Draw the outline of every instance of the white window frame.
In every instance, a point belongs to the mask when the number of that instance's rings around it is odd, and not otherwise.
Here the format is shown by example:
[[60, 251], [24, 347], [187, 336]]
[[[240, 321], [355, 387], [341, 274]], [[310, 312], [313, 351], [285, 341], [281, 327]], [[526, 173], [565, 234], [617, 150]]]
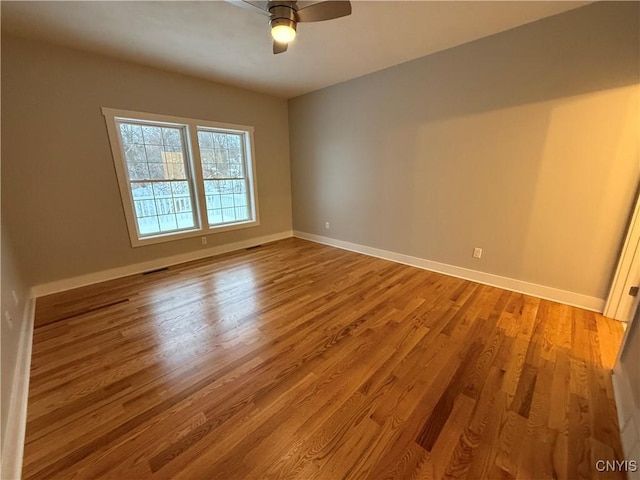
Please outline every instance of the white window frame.
[[[252, 227], [260, 225], [259, 216], [254, 145], [254, 127], [203, 120], [102, 107], [102, 113], [105, 118], [118, 183], [130, 240], [132, 247], [136, 247], [193, 237]], [[190, 178], [196, 224], [194, 228], [140, 237], [138, 230], [128, 171], [122, 143], [117, 127], [117, 121], [145, 122], [184, 129], [184, 136], [186, 156], [185, 160], [187, 169], [191, 172]], [[245, 164], [245, 173], [248, 185], [250, 220], [211, 226], [208, 220], [201, 159], [198, 138], [198, 128], [213, 129], [217, 131], [242, 134], [244, 142]]]

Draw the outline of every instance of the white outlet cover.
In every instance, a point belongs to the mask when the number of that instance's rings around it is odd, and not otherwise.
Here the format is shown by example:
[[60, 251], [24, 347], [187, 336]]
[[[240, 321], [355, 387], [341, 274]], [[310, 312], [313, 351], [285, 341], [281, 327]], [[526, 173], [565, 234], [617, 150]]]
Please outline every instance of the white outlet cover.
[[479, 259], [482, 257], [482, 248], [477, 248], [476, 246], [473, 251], [473, 257]]

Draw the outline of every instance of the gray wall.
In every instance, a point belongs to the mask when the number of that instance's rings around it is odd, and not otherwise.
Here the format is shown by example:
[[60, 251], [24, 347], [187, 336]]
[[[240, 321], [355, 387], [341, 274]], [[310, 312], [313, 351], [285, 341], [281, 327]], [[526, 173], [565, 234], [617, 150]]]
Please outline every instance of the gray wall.
[[15, 253], [22, 260], [27, 284], [34, 285], [187, 252], [203, 248], [199, 237], [134, 248], [130, 244], [101, 106], [254, 126], [258, 194], [261, 223], [259, 227], [209, 235], [208, 247], [291, 230], [291, 204], [286, 100], [46, 44], [2, 36], [2, 189], [3, 193], [2, 218], [16, 242]]
[[[605, 299], [638, 180], [639, 58], [639, 4], [602, 2], [575, 10], [290, 100], [289, 113], [294, 229]], [[471, 258], [475, 246], [485, 249], [481, 261]]]

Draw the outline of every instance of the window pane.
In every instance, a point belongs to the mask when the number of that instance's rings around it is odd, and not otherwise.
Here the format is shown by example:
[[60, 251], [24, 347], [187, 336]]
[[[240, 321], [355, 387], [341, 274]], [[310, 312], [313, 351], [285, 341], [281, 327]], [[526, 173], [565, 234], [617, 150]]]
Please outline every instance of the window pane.
[[241, 135], [231, 135], [229, 139], [229, 148], [237, 150], [241, 150]]
[[156, 202], [152, 199], [147, 200], [134, 200], [134, 202], [137, 218], [144, 218], [156, 215]]
[[226, 224], [226, 222], [234, 221], [236, 220], [235, 213], [235, 209], [233, 208], [223, 208], [222, 210], [223, 220]]
[[143, 144], [124, 144], [125, 153], [126, 161], [129, 163], [146, 162], [146, 152]]
[[164, 180], [165, 178], [165, 174], [164, 169], [162, 164], [156, 164], [150, 163], [152, 164], [148, 164], [148, 169], [149, 175], [146, 179], [157, 180]]
[[209, 186], [208, 190], [222, 192], [219, 194], [210, 194], [206, 195], [209, 222], [225, 223], [249, 220], [248, 198], [246, 193], [233, 193], [245, 190], [245, 184], [241, 181], [233, 180], [235, 181], [212, 181], [214, 188]]
[[235, 208], [236, 216], [237, 220], [248, 220], [248, 210], [246, 206], [244, 207], [237, 207]]
[[180, 147], [166, 147], [162, 154], [163, 160], [163, 166], [165, 175], [164, 178], [171, 179], [186, 179], [186, 173], [185, 164]]
[[121, 123], [120, 126], [120, 132], [123, 143], [128, 144], [143, 144], [142, 129], [140, 125]]
[[153, 216], [154, 217], [138, 218], [138, 226], [141, 237], [143, 235], [148, 235], [155, 234], [160, 232], [160, 230], [158, 222], [157, 217]]
[[[108, 112], [104, 115], [116, 126], [115, 132], [120, 141], [118, 146], [112, 136], [115, 130], [109, 129], [115, 159], [124, 162], [116, 168], [130, 231], [134, 230], [129, 212], [133, 214], [139, 240], [151, 236], [166, 235], [168, 240], [172, 233], [200, 228], [200, 218], [197, 212], [206, 212], [210, 226], [227, 225], [254, 220], [255, 207], [252, 193], [252, 165], [248, 164], [251, 150], [248, 143], [251, 139], [250, 128], [234, 127], [195, 126], [196, 121], [153, 115], [139, 114], [119, 111], [118, 115], [134, 115], [127, 119]], [[190, 138], [197, 140], [199, 148], [194, 153], [190, 149]], [[200, 163], [195, 173], [191, 161]], [[189, 133], [190, 125], [194, 125], [197, 131]], [[131, 243], [136, 246], [135, 237]], [[130, 196], [126, 191], [127, 182]]]
[[228, 162], [218, 162], [215, 164], [217, 172], [216, 178], [230, 178], [229, 166]]
[[221, 208], [221, 204], [220, 197], [219, 195], [207, 195], [206, 198], [207, 205], [207, 209], [217, 209]]
[[162, 215], [158, 217], [160, 225], [160, 230], [164, 232], [169, 231], [177, 230], [177, 220], [175, 215]]
[[207, 210], [208, 217], [210, 225], [211, 224], [219, 224], [223, 223], [222, 213], [221, 209], [214, 209], [212, 210]]
[[142, 126], [143, 137], [145, 145], [163, 145], [162, 136], [162, 130], [160, 127], [150, 126]]
[[163, 140], [163, 144], [167, 146], [173, 146], [181, 148], [182, 144], [180, 130], [176, 128], [163, 128], [162, 130]]
[[221, 207], [226, 208], [233, 207], [233, 197], [230, 195], [220, 195], [220, 199]]
[[236, 207], [241, 206], [246, 206], [247, 202], [247, 198], [246, 195], [242, 194], [234, 194], [234, 204]]
[[194, 227], [192, 214], [184, 213], [177, 215], [177, 221], [179, 230], [180, 229], [192, 228]]
[[149, 178], [149, 170], [146, 163], [138, 162], [132, 162], [128, 164], [128, 172], [130, 180], [143, 180]]
[[171, 182], [157, 182], [152, 185], [155, 198], [158, 199], [162, 199], [171, 198]]
[[152, 199], [153, 197], [152, 183], [140, 182], [142, 183], [131, 183], [132, 190], [132, 194], [134, 199]]
[[163, 150], [161, 146], [145, 145], [146, 161], [150, 163], [161, 163], [163, 158]]
[[208, 194], [216, 194], [218, 193], [218, 189], [217, 182], [209, 180], [204, 180], [205, 189], [205, 193]]
[[202, 164], [203, 178], [206, 179], [212, 179], [218, 177], [218, 170], [215, 164], [210, 164], [204, 163]]
[[216, 150], [216, 156], [217, 162], [222, 163], [228, 163], [229, 159], [228, 151], [225, 149], [221, 148]]
[[171, 231], [196, 228], [195, 211], [192, 199], [192, 189], [188, 174], [182, 128], [119, 122], [119, 128], [134, 205], [133, 205], [140, 237]]
[[212, 133], [203, 131], [198, 131], [198, 137], [199, 145], [201, 149], [205, 149], [213, 148], [213, 138]]
[[234, 179], [232, 188], [234, 193], [245, 193], [246, 191], [246, 185], [244, 181], [240, 180], [235, 180]]
[[243, 164], [229, 163], [229, 174], [230, 178], [240, 178], [244, 177], [244, 173]]
[[171, 187], [172, 185], [172, 192], [174, 196], [188, 196], [190, 195], [189, 186], [188, 182], [184, 181], [178, 181], [176, 182], [172, 182]]
[[223, 132], [201, 128], [198, 132], [198, 136], [206, 200], [206, 207], [209, 225], [214, 225], [249, 220], [248, 195], [248, 180], [246, 176], [246, 158], [244, 154], [242, 134]]
[[215, 163], [215, 152], [213, 149], [201, 148], [200, 152], [203, 165], [209, 163]]
[[227, 180], [221, 180], [219, 183], [220, 194], [225, 194], [232, 193], [232, 191], [233, 185], [231, 181]]
[[214, 131], [207, 131], [199, 130], [198, 137], [204, 178], [208, 179], [221, 178], [219, 179], [237, 178], [241, 179], [245, 178], [244, 171], [244, 164], [245, 160], [242, 148], [242, 134], [223, 133]]

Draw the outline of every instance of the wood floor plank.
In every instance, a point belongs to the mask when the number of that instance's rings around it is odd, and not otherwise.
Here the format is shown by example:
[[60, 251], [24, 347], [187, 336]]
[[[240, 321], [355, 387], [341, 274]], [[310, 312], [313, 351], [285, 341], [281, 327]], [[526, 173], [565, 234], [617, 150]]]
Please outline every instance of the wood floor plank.
[[512, 411], [507, 411], [503, 426], [500, 432], [500, 436], [497, 442], [497, 451], [495, 460], [495, 464], [499, 469], [503, 471], [502, 476], [507, 475], [515, 479], [518, 472], [518, 462], [522, 447], [522, 441], [527, 433], [527, 419]]
[[610, 373], [623, 332], [620, 324], [591, 312], [298, 239], [288, 239], [259, 247], [178, 265], [147, 275], [140, 274], [41, 298], [37, 302], [23, 475], [24, 479], [279, 479], [428, 479], [599, 478], [593, 462], [622, 458]]
[[427, 473], [431, 473], [434, 478], [441, 478], [444, 473], [444, 470], [465, 428], [468, 424], [476, 404], [476, 400], [464, 394], [457, 397], [453, 410], [436, 441], [431, 450], [431, 454], [429, 460], [431, 466]]

